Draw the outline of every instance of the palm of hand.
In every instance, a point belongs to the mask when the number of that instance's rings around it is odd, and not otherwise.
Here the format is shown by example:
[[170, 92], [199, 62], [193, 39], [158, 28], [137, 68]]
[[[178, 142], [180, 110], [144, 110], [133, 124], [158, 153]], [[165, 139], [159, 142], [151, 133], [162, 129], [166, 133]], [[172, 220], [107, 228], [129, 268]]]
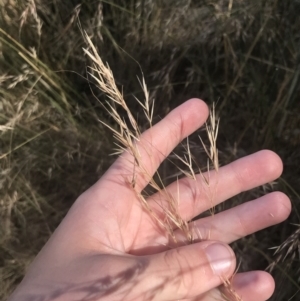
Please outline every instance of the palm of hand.
[[[196, 221], [190, 227], [196, 238], [196, 244], [189, 245], [180, 230], [173, 231], [178, 241], [177, 246], [164, 232], [144, 209], [137, 193], [143, 190], [149, 179], [137, 170], [134, 180], [135, 190], [129, 180], [132, 175], [131, 155], [125, 152], [96, 184], [79, 197], [64, 220], [31, 266], [28, 273], [15, 295], [20, 300], [44, 301], [49, 300], [178, 300], [185, 299], [207, 301], [220, 297], [220, 292], [216, 287], [233, 274], [235, 267], [235, 259], [232, 252], [226, 244], [259, 230], [284, 220], [290, 212], [290, 202], [283, 193], [276, 192], [210, 217]], [[201, 126], [207, 117], [207, 107], [203, 102], [195, 99], [187, 102], [173, 111], [158, 124], [143, 134], [138, 144], [145, 169], [150, 176], [154, 173], [162, 161], [181, 140]], [[218, 173], [210, 175], [212, 183], [217, 183], [214, 201], [214, 206], [241, 192], [273, 180], [279, 176], [282, 170], [282, 162], [273, 152], [263, 151], [239, 160], [221, 168]], [[167, 187], [167, 193], [179, 199], [178, 210], [183, 219], [189, 220], [212, 206], [200, 176], [195, 180], [184, 179]], [[265, 272], [250, 272], [236, 275], [233, 281], [234, 290], [246, 301], [256, 300], [264, 300], [270, 296], [274, 287], [273, 279]], [[159, 194], [148, 197], [148, 204], [156, 214], [163, 216], [161, 204], [168, 206]], [[223, 267], [222, 271], [214, 270], [209, 263], [210, 255], [216, 252], [218, 246], [219, 256], [217, 265]], [[210, 246], [216, 247], [214, 252]]]

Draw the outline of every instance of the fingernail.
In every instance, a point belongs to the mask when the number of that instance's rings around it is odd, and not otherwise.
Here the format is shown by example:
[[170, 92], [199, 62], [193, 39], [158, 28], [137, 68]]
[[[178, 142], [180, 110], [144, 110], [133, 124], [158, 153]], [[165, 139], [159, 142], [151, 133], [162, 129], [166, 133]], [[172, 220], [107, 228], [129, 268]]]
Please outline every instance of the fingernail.
[[234, 259], [232, 251], [229, 248], [222, 244], [218, 243], [214, 243], [205, 248], [204, 250], [209, 260], [212, 269], [216, 275], [221, 275], [225, 274], [230, 270], [233, 263], [234, 263]]

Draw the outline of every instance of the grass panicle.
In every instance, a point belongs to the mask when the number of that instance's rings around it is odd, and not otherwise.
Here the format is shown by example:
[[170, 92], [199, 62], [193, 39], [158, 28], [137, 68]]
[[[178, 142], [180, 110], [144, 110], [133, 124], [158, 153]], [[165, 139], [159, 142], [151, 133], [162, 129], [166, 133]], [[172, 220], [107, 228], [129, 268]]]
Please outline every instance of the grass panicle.
[[[118, 148], [113, 154], [120, 154], [125, 151], [130, 153], [133, 158], [132, 162], [133, 166], [133, 174], [131, 178], [135, 178], [134, 171], [138, 169], [143, 174], [150, 186], [156, 192], [160, 194], [162, 198], [168, 200], [168, 206], [162, 206], [159, 204], [165, 216], [161, 219], [149, 206], [143, 194], [136, 190], [132, 180], [128, 180], [135, 191], [142, 204], [147, 211], [158, 223], [176, 243], [176, 238], [174, 234], [174, 225], [184, 233], [189, 243], [192, 243], [194, 238], [188, 222], [183, 219], [178, 212], [178, 204], [180, 201], [169, 195], [165, 190], [163, 180], [159, 173], [155, 174], [159, 181], [158, 183], [145, 167], [136, 142], [140, 141], [141, 130], [136, 119], [133, 115], [122, 94], [115, 83], [114, 76], [108, 64], [104, 63], [89, 36], [85, 32], [84, 36], [89, 49], [84, 49], [84, 53], [91, 59], [92, 66], [89, 70], [89, 74], [96, 83], [97, 87], [109, 98], [104, 107], [117, 125], [118, 130], [105, 122], [101, 121], [105, 126], [111, 130], [117, 142]], [[216, 143], [218, 127], [214, 106], [210, 118], [210, 125], [207, 124], [206, 128], [210, 143], [209, 152], [202, 141], [210, 161], [218, 168], [218, 153], [216, 147]], [[150, 101], [149, 93], [143, 76], [142, 80], [138, 80], [144, 93], [144, 100], [142, 101], [135, 97], [135, 99], [142, 109], [150, 127], [152, 126], [153, 121], [154, 101]], [[188, 139], [187, 138], [186, 155], [180, 156], [175, 154], [176, 158], [182, 162], [187, 168], [186, 170], [176, 166], [180, 172], [186, 176], [196, 181], [196, 176], [194, 171], [193, 162]], [[124, 118], [119, 112], [120, 107], [124, 111], [129, 122], [128, 125]], [[209, 179], [206, 179], [206, 184], [209, 185]]]
[[[163, 180], [157, 171], [156, 174], [159, 184], [143, 165], [143, 157], [141, 156], [136, 142], [140, 141], [141, 132], [137, 121], [127, 105], [122, 93], [118, 89], [112, 72], [108, 64], [104, 64], [95, 46], [85, 32], [85, 38], [90, 50], [84, 49], [85, 54], [91, 59], [93, 67], [90, 68], [89, 74], [95, 81], [99, 89], [106, 94], [109, 100], [104, 106], [108, 113], [116, 123], [119, 130], [113, 128], [108, 124], [102, 121], [102, 124], [111, 130], [119, 146], [119, 152], [129, 152], [132, 156], [133, 171], [132, 178], [135, 179], [135, 171], [138, 169], [147, 180], [156, 193], [158, 193], [169, 204], [160, 206], [163, 213], [162, 218], [150, 207], [143, 193], [140, 193], [136, 188], [133, 181], [129, 182], [131, 185], [146, 212], [150, 215], [165, 232], [176, 243], [175, 229], [181, 230], [189, 244], [203, 239], [200, 235], [196, 237], [191, 225], [194, 225], [188, 221], [184, 220], [178, 211], [178, 205], [180, 200], [173, 197], [166, 191]], [[206, 130], [210, 146], [206, 147], [202, 139], [200, 139], [208, 159], [208, 165], [212, 164], [217, 173], [219, 169], [219, 165], [217, 145], [217, 138], [220, 119], [216, 118], [215, 110], [214, 104], [210, 114], [209, 121], [206, 125]], [[184, 164], [188, 169], [184, 170], [177, 166], [176, 167], [183, 175], [196, 181], [196, 176], [193, 166], [193, 161], [188, 139], [187, 137], [186, 151], [187, 155], [180, 156], [175, 154], [176, 158]], [[134, 97], [138, 103], [142, 108], [151, 128], [152, 121], [154, 105], [150, 110], [149, 99], [149, 95], [144, 78], [140, 82], [144, 93], [144, 102]], [[231, 301], [242, 301], [242, 298], [236, 293], [232, 287], [230, 278], [223, 280], [226, 293]], [[210, 178], [205, 176], [198, 167], [206, 185], [208, 186], [210, 193], [210, 201], [214, 207], [214, 196], [215, 190], [210, 192]], [[118, 111], [120, 106], [125, 112], [129, 121], [130, 127], [125, 121]]]

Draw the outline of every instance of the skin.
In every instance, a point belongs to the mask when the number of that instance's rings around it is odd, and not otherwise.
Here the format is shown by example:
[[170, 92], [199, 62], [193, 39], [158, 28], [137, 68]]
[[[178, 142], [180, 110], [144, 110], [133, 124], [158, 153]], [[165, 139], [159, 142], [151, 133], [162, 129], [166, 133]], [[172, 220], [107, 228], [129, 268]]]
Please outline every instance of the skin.
[[[147, 177], [137, 169], [135, 173], [135, 191], [129, 183], [133, 173], [130, 153], [124, 152], [100, 180], [78, 198], [53, 235], [32, 263], [23, 281], [8, 301], [54, 301], [139, 300], [180, 300], [209, 301], [220, 300], [223, 281], [234, 274], [236, 266], [235, 256], [228, 244], [247, 235], [285, 220], [289, 215], [291, 208], [289, 199], [282, 192], [274, 192], [210, 217], [198, 220], [192, 224], [192, 231], [199, 235], [195, 243], [189, 246], [184, 236], [179, 230], [174, 230], [179, 243], [175, 244], [154, 221], [143, 208], [136, 194], [147, 185]], [[208, 117], [208, 109], [205, 103], [198, 99], [191, 99], [172, 111], [160, 122], [142, 134], [141, 138], [137, 145], [143, 160], [144, 167], [150, 175], [154, 173], [160, 164], [176, 145], [202, 125]], [[282, 163], [279, 157], [271, 151], [263, 150], [220, 168], [218, 174], [211, 172], [210, 177], [211, 184], [215, 187], [214, 206], [242, 192], [274, 180], [279, 177], [282, 171]], [[188, 220], [211, 207], [212, 201], [202, 177], [198, 176], [196, 180], [184, 179], [167, 187], [167, 192], [179, 198], [178, 211], [183, 218]], [[274, 281], [268, 273], [261, 271], [253, 271], [234, 275], [231, 288], [245, 301], [262, 301], [268, 299], [274, 291]], [[159, 204], [168, 205], [161, 195], [156, 194], [148, 198], [148, 203], [157, 214], [161, 214]]]

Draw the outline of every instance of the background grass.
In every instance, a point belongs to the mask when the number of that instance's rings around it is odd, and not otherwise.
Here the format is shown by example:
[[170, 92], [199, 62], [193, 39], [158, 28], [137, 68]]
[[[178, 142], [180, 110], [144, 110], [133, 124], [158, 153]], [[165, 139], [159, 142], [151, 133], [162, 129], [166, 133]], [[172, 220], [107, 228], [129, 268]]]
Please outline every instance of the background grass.
[[[218, 102], [217, 109], [221, 118], [218, 146], [220, 150], [220, 163], [223, 165], [237, 158], [264, 148], [274, 150], [282, 157], [285, 167], [283, 175], [277, 182], [238, 196], [230, 202], [230, 206], [249, 200], [273, 189], [279, 189], [288, 194], [293, 204], [293, 212], [287, 222], [258, 233], [233, 245], [241, 260], [241, 269], [265, 268], [275, 260], [276, 264], [272, 272], [277, 282], [277, 288], [272, 300], [297, 300], [296, 294], [300, 289], [300, 242], [299, 227], [291, 224], [300, 224], [300, 102], [299, 98], [300, 50], [299, 19], [300, 2], [296, 0], [279, 1], [275, 0], [213, 0], [209, 1], [163, 0], [107, 0], [103, 1], [73, 0], [60, 1], [50, 0], [0, 0], [0, 188], [0, 299], [4, 299], [21, 280], [27, 266], [54, 230], [78, 195], [97, 180], [113, 160], [109, 155], [112, 151], [111, 135], [97, 120], [102, 119], [113, 124], [93, 94], [101, 100], [104, 96], [87, 80], [86, 68], [89, 63], [82, 50], [85, 45], [80, 28], [86, 31], [97, 46], [104, 61], [108, 62], [131, 108], [140, 118], [141, 128], [145, 123], [133, 95], [140, 96], [142, 92], [136, 77], [143, 70], [151, 95], [156, 100], [155, 119], [159, 120], [170, 110], [190, 97], [200, 97], [209, 103]], [[282, 244], [283, 249], [276, 255], [269, 248]], [[195, 152], [199, 151], [199, 143], [191, 140]], [[220, 206], [217, 210], [225, 209], [228, 204]], [[168, 166], [163, 166], [167, 176]]]

